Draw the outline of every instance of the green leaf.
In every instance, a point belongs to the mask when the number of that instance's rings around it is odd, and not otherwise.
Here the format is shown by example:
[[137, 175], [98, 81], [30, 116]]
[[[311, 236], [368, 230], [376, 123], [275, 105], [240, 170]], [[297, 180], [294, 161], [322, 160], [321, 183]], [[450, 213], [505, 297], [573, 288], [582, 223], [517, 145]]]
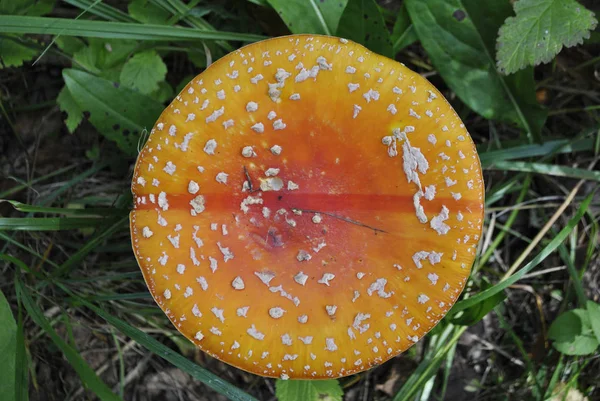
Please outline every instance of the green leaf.
[[0, 394], [7, 396], [6, 400], [15, 400], [16, 390], [15, 386], [16, 372], [17, 329], [17, 325], [14, 318], [9, 304], [2, 291], [0, 291], [0, 322], [3, 322], [0, 325], [0, 374], [2, 378], [0, 381]]
[[37, 16], [51, 12], [55, 4], [56, 0], [0, 0], [0, 14], [15, 14]]
[[342, 401], [343, 392], [337, 380], [276, 380], [276, 394], [278, 401]]
[[390, 57], [393, 57], [393, 46], [390, 38], [390, 34], [378, 7], [374, 0], [349, 0], [340, 20], [337, 35], [354, 41], [358, 43], [362, 44], [374, 52]]
[[398, 53], [399, 51], [417, 41], [418, 37], [408, 14], [405, 3], [403, 3], [398, 13], [391, 36], [391, 40], [393, 44], [393, 50], [394, 54]]
[[593, 353], [597, 348], [599, 344], [598, 340], [592, 335], [589, 334], [585, 335], [581, 335], [576, 337], [570, 342], [554, 342], [553, 345], [558, 351], [567, 355], [578, 356], [585, 355], [589, 355]]
[[67, 118], [65, 121], [66, 126], [70, 133], [74, 132], [81, 122], [83, 118], [83, 111], [72, 96], [70, 92], [66, 86], [60, 91], [57, 100], [60, 110], [67, 114]]
[[579, 314], [572, 310], [558, 316], [551, 325], [548, 331], [548, 338], [558, 342], [571, 342], [578, 336], [582, 334], [583, 324]]
[[174, 91], [170, 84], [169, 85], [166, 81], [162, 81], [158, 83], [158, 89], [148, 95], [160, 103], [163, 103], [173, 98], [174, 96]]
[[20, 43], [18, 38], [6, 37], [0, 37], [0, 69], [10, 67], [17, 67], [22, 66], [23, 62], [31, 60], [35, 56], [37, 55], [38, 51]]
[[540, 142], [540, 134], [546, 118], [547, 112], [537, 103], [532, 68], [507, 77], [497, 71], [494, 57], [497, 31], [506, 17], [512, 13], [508, 0], [482, 2], [478, 0], [406, 0], [406, 6], [420, 40], [436, 68], [449, 87], [473, 110], [486, 118], [514, 122]]
[[261, 35], [239, 33], [166, 26], [150, 24], [98, 21], [77, 19], [38, 17], [28, 17], [9, 15], [0, 15], [0, 33], [37, 34], [57, 35], [104, 38], [159, 41], [194, 40], [235, 40], [245, 42], [252, 42], [268, 38]]
[[166, 25], [171, 15], [162, 8], [147, 0], [135, 0], [128, 5], [129, 14], [135, 19], [143, 23], [150, 24]]
[[140, 132], [146, 128], [151, 128], [163, 109], [162, 105], [152, 99], [132, 90], [117, 86], [112, 82], [94, 76], [85, 72], [71, 69], [64, 69], [62, 75], [71, 94], [81, 109], [89, 113], [89, 121], [97, 128], [100, 133], [110, 140], [114, 141], [125, 153], [132, 156], [137, 155], [137, 148]]
[[131, 40], [123, 40], [96, 38], [89, 38], [89, 45], [78, 50], [74, 55], [74, 60], [88, 71], [107, 79], [115, 81], [119, 81], [120, 71], [128, 56], [134, 52], [138, 46], [138, 42]]
[[587, 310], [581, 309], [574, 309], [560, 315], [552, 324], [548, 332], [548, 337], [554, 341], [553, 346], [562, 353], [569, 355], [587, 355], [593, 353], [599, 344], [592, 330], [590, 318]]
[[[507, 297], [506, 293], [503, 291], [497, 293], [490, 297], [464, 310], [459, 317], [452, 317], [450, 321], [453, 324], [461, 326], [471, 326], [477, 323], [497, 306], [504, 301]], [[484, 290], [492, 286], [485, 280]]]
[[148, 50], [136, 54], [126, 62], [121, 71], [120, 80], [123, 85], [139, 91], [144, 94], [149, 94], [159, 89], [159, 82], [165, 79], [167, 71], [167, 67], [159, 55], [153, 50]]
[[338, 24], [348, 0], [329, 0], [325, 1], [319, 0], [267, 0], [268, 2], [280, 16], [292, 33], [322, 34], [329, 35], [335, 34], [338, 29]]
[[516, 16], [507, 18], [504, 24], [500, 29], [498, 39], [497, 65], [500, 70], [507, 74], [513, 73], [526, 67], [550, 62], [564, 47], [571, 47], [583, 43], [583, 39], [588, 39], [592, 30], [598, 25], [593, 13], [574, 0], [519, 0], [513, 4]]
[[121, 401], [121, 398], [114, 394], [106, 384], [97, 376], [95, 372], [87, 363], [76, 350], [68, 344], [56, 333], [51, 324], [47, 321], [39, 307], [34, 303], [28, 291], [18, 279], [16, 282], [17, 293], [21, 300], [30, 317], [51, 339], [58, 349], [59, 348], [71, 366], [78, 375], [84, 385], [90, 390], [97, 395], [101, 401]]
[[53, 11], [56, 1], [57, 0], [35, 0], [35, 4], [26, 10], [26, 14], [30, 16], [40, 16], [51, 13]]
[[65, 36], [59, 36], [54, 39], [57, 46], [66, 53], [70, 55], [74, 55], [78, 51], [85, 47], [85, 43], [80, 39], [75, 37]]
[[600, 342], [600, 305], [592, 301], [587, 301], [587, 309], [589, 317], [590, 325], [597, 340]]

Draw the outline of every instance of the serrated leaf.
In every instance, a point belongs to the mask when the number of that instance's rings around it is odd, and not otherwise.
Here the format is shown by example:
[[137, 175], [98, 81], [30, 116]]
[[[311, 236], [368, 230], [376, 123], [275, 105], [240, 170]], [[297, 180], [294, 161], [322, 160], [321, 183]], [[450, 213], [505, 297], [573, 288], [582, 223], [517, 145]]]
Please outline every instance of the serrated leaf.
[[122, 66], [127, 58], [138, 46], [137, 42], [130, 40], [107, 39], [101, 38], [89, 38], [87, 46], [83, 47], [74, 54], [74, 58], [76, 64], [80, 64], [89, 71], [104, 78], [116, 81], [119, 77]]
[[365, 46], [374, 52], [390, 57], [393, 56], [393, 47], [387, 27], [375, 0], [349, 0], [340, 20], [337, 32], [338, 36], [352, 40]]
[[5, 37], [0, 37], [0, 69], [10, 67], [19, 67], [26, 61], [33, 59], [33, 57], [37, 55], [38, 51], [19, 43], [19, 38]]
[[126, 62], [121, 71], [120, 78], [121, 83], [126, 86], [135, 89], [144, 94], [150, 94], [158, 89], [158, 83], [164, 80], [167, 72], [167, 67], [159, 55], [153, 50], [148, 50], [136, 54]]
[[329, 35], [333, 35], [337, 31], [339, 22], [348, 0], [330, 0], [326, 1], [318, 0], [267, 0], [268, 2], [280, 16], [292, 33], [322, 34]]
[[63, 77], [70, 92], [77, 103], [100, 133], [110, 140], [114, 141], [125, 153], [132, 156], [137, 155], [137, 148], [140, 132], [144, 129], [150, 129], [164, 108], [161, 104], [148, 97], [137, 92], [118, 85], [113, 82], [97, 77], [85, 72], [72, 69], [64, 69]]
[[135, 19], [146, 24], [158, 24], [162, 25], [167, 23], [170, 17], [170, 14], [162, 8], [147, 0], [135, 0], [128, 5], [129, 14]]
[[571, 47], [582, 43], [586, 39], [590, 37], [590, 32], [598, 25], [593, 13], [574, 0], [520, 0], [514, 3], [515, 17], [509, 17], [499, 31], [498, 41], [497, 64], [499, 69], [506, 74], [513, 73], [526, 67], [549, 62], [565, 47]]
[[406, 0], [407, 8], [420, 40], [437, 70], [450, 88], [473, 110], [486, 118], [515, 122], [530, 135], [541, 142], [540, 132], [546, 118], [547, 113], [537, 102], [535, 95], [535, 85], [531, 68], [507, 77], [498, 72], [494, 58], [497, 31], [505, 19], [512, 11], [508, 1], [451, 0]]
[[67, 118], [65, 121], [67, 128], [70, 133], [74, 132], [81, 122], [83, 118], [83, 111], [70, 93], [69, 89], [65, 86], [60, 92], [57, 98], [57, 100], [60, 110], [67, 114]]
[[597, 339], [600, 343], [600, 305], [592, 301], [588, 301], [586, 307], [587, 305], [588, 316], [589, 314], [590, 325]]
[[3, 322], [0, 326], [0, 377], [3, 377], [0, 381], [0, 394], [7, 397], [6, 400], [15, 400], [15, 388], [17, 333], [17, 326], [8, 302], [1, 290], [0, 292], [0, 322]]
[[392, 33], [390, 38], [393, 44], [393, 48], [394, 54], [400, 51], [418, 40], [416, 32], [408, 14], [405, 3], [403, 3], [398, 13], [393, 29]]
[[582, 333], [583, 324], [578, 314], [573, 309], [558, 316], [551, 325], [548, 331], [548, 338], [558, 342], [568, 342], [573, 341], [576, 337]]
[[343, 392], [337, 380], [277, 380], [276, 385], [276, 394], [278, 401], [342, 401]]

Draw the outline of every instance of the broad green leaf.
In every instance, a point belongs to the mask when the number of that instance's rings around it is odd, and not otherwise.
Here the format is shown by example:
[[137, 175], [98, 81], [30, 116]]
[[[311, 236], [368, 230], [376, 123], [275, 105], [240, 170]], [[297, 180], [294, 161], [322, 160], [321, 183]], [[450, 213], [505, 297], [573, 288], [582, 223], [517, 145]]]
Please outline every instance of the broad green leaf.
[[60, 110], [66, 113], [67, 117], [65, 121], [66, 126], [70, 133], [74, 132], [81, 122], [83, 118], [83, 111], [72, 96], [70, 92], [66, 86], [60, 91], [57, 100]]
[[406, 0], [407, 8], [420, 40], [436, 68], [449, 87], [473, 110], [486, 118], [514, 122], [540, 142], [540, 132], [548, 113], [537, 103], [532, 68], [507, 77], [497, 71], [494, 57], [497, 31], [505, 19], [512, 11], [508, 0], [489, 1], [471, 0]]
[[398, 13], [391, 36], [391, 40], [393, 44], [393, 50], [395, 54], [418, 40], [418, 37], [408, 14], [405, 3], [403, 3]]
[[33, 34], [59, 35], [119, 39], [161, 41], [192, 40], [235, 40], [245, 42], [252, 42], [267, 38], [260, 35], [197, 29], [149, 24], [99, 21], [77, 19], [38, 17], [28, 17], [9, 15], [0, 15], [0, 33]]
[[593, 354], [598, 347], [599, 343], [595, 336], [591, 334], [586, 334], [577, 336], [570, 342], [554, 342], [553, 345], [557, 350], [567, 355], [578, 356]]
[[64, 69], [62, 75], [71, 94], [86, 116], [89, 112], [89, 121], [97, 128], [100, 133], [110, 140], [114, 141], [127, 154], [133, 156], [137, 154], [137, 148], [140, 132], [144, 129], [150, 129], [162, 111], [164, 106], [152, 99], [132, 90], [116, 85], [112, 82], [94, 76], [85, 72], [71, 69]]
[[16, 359], [17, 341], [17, 325], [14, 318], [9, 304], [2, 291], [0, 291], [0, 323], [0, 351], [0, 394], [7, 396], [6, 401], [15, 400]]
[[586, 305], [589, 317], [590, 325], [597, 340], [600, 342], [600, 305], [592, 301], [588, 301]]
[[[503, 291], [497, 293], [490, 297], [468, 308], [458, 317], [452, 317], [450, 321], [452, 324], [460, 326], [471, 326], [478, 322], [490, 312], [498, 305], [504, 301], [507, 297], [506, 293]], [[483, 288], [486, 289], [492, 286], [488, 282], [484, 282], [485, 284]]]
[[598, 25], [593, 13], [574, 0], [519, 0], [513, 4], [516, 16], [507, 18], [504, 24], [500, 29], [498, 39], [497, 65], [500, 70], [507, 74], [513, 73], [523, 68], [549, 62], [565, 47], [571, 47], [582, 43], [584, 39], [588, 39], [592, 30]]
[[18, 38], [14, 37], [0, 37], [0, 69], [10, 67], [17, 67], [22, 66], [23, 62], [31, 60], [37, 55], [38, 51], [20, 43]]
[[148, 0], [133, 0], [128, 6], [129, 14], [135, 19], [143, 23], [165, 25], [168, 21], [171, 15], [161, 7]]
[[[18, 303], [18, 311], [16, 341], [15, 374], [15, 392], [16, 400], [21, 401], [28, 401], [29, 397], [29, 360], [27, 355], [27, 351], [25, 343], [24, 324], [23, 312], [20, 300]], [[37, 277], [36, 273], [33, 275]]]
[[0, 0], [0, 14], [15, 14], [37, 16], [51, 12], [55, 4], [56, 0]]
[[145, 94], [149, 94], [159, 89], [159, 82], [165, 79], [167, 71], [167, 67], [159, 55], [153, 50], [148, 50], [136, 54], [126, 62], [121, 71], [120, 78], [120, 82], [124, 85]]
[[337, 35], [352, 40], [365, 46], [374, 52], [390, 57], [393, 57], [393, 46], [390, 38], [390, 34], [386, 26], [375, 0], [349, 0], [340, 20]]
[[159, 102], [163, 103], [173, 98], [174, 96], [174, 91], [170, 84], [165, 81], [158, 82], [158, 89], [151, 93], [149, 96]]
[[267, 0], [268, 2], [280, 16], [292, 33], [322, 34], [329, 35], [334, 35], [338, 29], [338, 24], [348, 0]]
[[276, 380], [276, 394], [278, 401], [342, 401], [343, 392], [337, 380]]
[[572, 310], [564, 313], [558, 316], [551, 325], [548, 331], [548, 338], [558, 342], [569, 342], [574, 340], [577, 336], [582, 334], [583, 324], [578, 314]]
[[65, 36], [59, 36], [54, 39], [57, 46], [66, 53], [70, 55], [74, 55], [78, 51], [85, 47], [85, 43], [80, 39], [75, 37]]
[[106, 384], [97, 376], [95, 372], [80, 355], [78, 351], [65, 342], [55, 331], [51, 324], [47, 321], [41, 309], [35, 304], [28, 291], [19, 280], [16, 283], [17, 293], [21, 300], [30, 317], [51, 339], [56, 346], [63, 354], [84, 385], [91, 391], [96, 394], [101, 401], [121, 401], [121, 398], [114, 394]]
[[120, 72], [127, 57], [135, 51], [139, 44], [138, 42], [130, 40], [122, 40], [95, 38], [89, 38], [88, 45], [78, 50], [74, 55], [74, 60], [88, 71], [107, 79], [115, 81], [119, 81]]
[[31, 16], [40, 16], [51, 13], [55, 5], [57, 0], [35, 0], [33, 5], [26, 10], [26, 15]]

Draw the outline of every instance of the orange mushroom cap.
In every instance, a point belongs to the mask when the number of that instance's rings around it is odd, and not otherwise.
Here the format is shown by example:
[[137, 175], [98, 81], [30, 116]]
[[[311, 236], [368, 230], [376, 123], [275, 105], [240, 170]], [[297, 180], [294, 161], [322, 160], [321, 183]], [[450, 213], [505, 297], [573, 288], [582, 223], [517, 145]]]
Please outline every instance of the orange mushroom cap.
[[467, 280], [482, 230], [483, 186], [480, 162], [473, 143], [462, 122], [443, 96], [425, 79], [400, 64], [345, 39], [323, 36], [295, 35], [251, 44], [222, 58], [191, 81], [161, 115], [137, 161], [132, 186], [136, 204], [130, 218], [134, 252], [153, 297], [179, 331], [203, 351], [238, 368], [264, 376], [299, 379], [340, 377], [362, 371], [385, 361], [409, 348], [437, 324], [456, 301]]

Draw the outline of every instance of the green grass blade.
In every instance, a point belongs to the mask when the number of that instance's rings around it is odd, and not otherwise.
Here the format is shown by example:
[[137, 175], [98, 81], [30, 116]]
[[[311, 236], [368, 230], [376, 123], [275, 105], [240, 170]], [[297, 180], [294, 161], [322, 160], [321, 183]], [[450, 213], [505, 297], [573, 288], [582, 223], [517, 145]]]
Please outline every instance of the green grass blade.
[[[11, 244], [19, 248], [24, 250], [30, 254], [54, 267], [54, 268], [58, 268], [58, 265], [41, 254], [27, 246], [14, 239], [10, 236], [1, 231], [0, 232], [0, 239], [6, 241], [6, 245]], [[41, 278], [39, 275], [36, 277]]]
[[0, 231], [6, 231], [10, 230], [17, 231], [56, 231], [78, 229], [83, 228], [96, 227], [107, 222], [107, 219], [103, 218], [90, 218], [67, 217], [63, 218], [0, 218]]
[[90, 7], [94, 2], [96, 0], [62, 0], [66, 3], [88, 12], [102, 18], [110, 21], [129, 22], [134, 22], [136, 21], [127, 14], [120, 10], [109, 5], [102, 3], [97, 4], [90, 8]]
[[36, 17], [5, 15], [0, 15], [0, 33], [60, 35], [119, 39], [165, 41], [198, 40], [230, 40], [246, 42], [254, 42], [267, 38], [260, 35], [215, 31], [203, 31], [196, 29], [159, 25], [85, 20], [77, 20], [58, 18]]
[[9, 203], [18, 211], [28, 213], [38, 213], [57, 214], [69, 216], [115, 216], [124, 214], [125, 211], [114, 208], [87, 208], [89, 209], [81, 208], [68, 208], [48, 207], [25, 204], [17, 201], [5, 200], [0, 199], [0, 203], [5, 202]]
[[565, 166], [521, 161], [513, 161], [509, 162], [505, 161], [498, 161], [493, 163], [490, 169], [508, 171], [527, 172], [562, 177], [568, 177], [600, 182], [600, 171], [593, 171]]
[[440, 339], [436, 344], [437, 348], [430, 357], [424, 359], [417, 368], [405, 382], [392, 401], [405, 401], [411, 399], [437, 371], [447, 354], [454, 346], [462, 334], [466, 331], [467, 327], [463, 326], [458, 328], [454, 326], [450, 325], [440, 334]]
[[103, 319], [121, 332], [135, 341], [149, 351], [159, 356], [219, 393], [226, 396], [234, 401], [258, 401], [253, 397], [205, 369], [187, 359], [180, 354], [167, 347], [147, 334], [100, 308], [84, 300], [83, 298], [73, 295], [78, 298], [81, 303], [96, 313]]
[[543, 248], [541, 252], [526, 265], [517, 272], [505, 280], [500, 282], [492, 287], [477, 294], [469, 298], [463, 300], [456, 303], [452, 309], [452, 313], [456, 313], [483, 301], [502, 291], [519, 280], [556, 250], [561, 243], [567, 238], [570, 233], [577, 225], [587, 210], [593, 198], [595, 190], [585, 198], [579, 207], [576, 214], [570, 220], [566, 226]]
[[103, 241], [112, 235], [120, 229], [126, 228], [130, 216], [126, 216], [114, 222], [99, 232], [78, 251], [62, 264], [59, 269], [55, 270], [52, 276], [57, 277], [67, 273], [89, 253]]
[[53, 342], [61, 351], [71, 366], [76, 372], [80, 378], [84, 386], [97, 395], [100, 400], [105, 401], [122, 401], [122, 399], [112, 392], [110, 388], [100, 379], [92, 368], [87, 363], [76, 350], [64, 341], [54, 330], [43, 314], [39, 307], [35, 304], [28, 291], [23, 285], [17, 277], [15, 284], [18, 294], [30, 318], [51, 338]]
[[478, 146], [480, 160], [484, 168], [491, 166], [496, 162], [534, 157], [546, 156], [550, 154], [559, 153], [565, 153], [570, 154], [575, 152], [590, 151], [594, 149], [594, 142], [593, 138], [585, 138], [574, 141], [562, 139], [547, 141], [542, 144], [534, 144], [508, 147], [497, 150], [486, 151], [483, 145]]
[[41, 182], [67, 172], [77, 167], [76, 165], [72, 165], [54, 171], [46, 175], [34, 179], [29, 182], [23, 182], [20, 180], [11, 177], [7, 177], [15, 180], [21, 183], [20, 184], [0, 193], [0, 199], [6, 198], [20, 191], [29, 187], [34, 184]]

